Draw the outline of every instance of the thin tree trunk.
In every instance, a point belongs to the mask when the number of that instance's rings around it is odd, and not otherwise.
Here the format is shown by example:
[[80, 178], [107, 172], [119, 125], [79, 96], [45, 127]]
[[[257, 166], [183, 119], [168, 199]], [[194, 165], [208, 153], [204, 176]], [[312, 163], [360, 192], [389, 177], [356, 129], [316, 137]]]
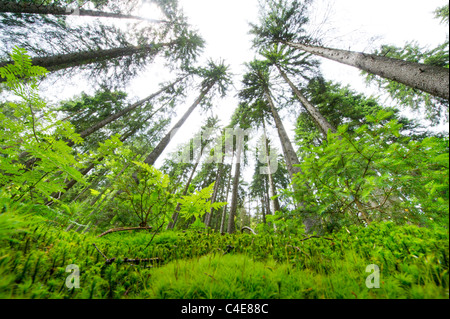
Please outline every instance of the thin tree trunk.
[[229, 194], [231, 187], [232, 170], [234, 159], [234, 153], [233, 155], [230, 172], [228, 180], [228, 183], [226, 195], [226, 199], [227, 204], [224, 206], [221, 220], [220, 229], [220, 233], [224, 235], [226, 219], [228, 204], [228, 200]]
[[[131, 162], [135, 160], [139, 155], [137, 153], [130, 162], [130, 163], [125, 166], [115, 177], [113, 182], [109, 182], [104, 188], [102, 192], [92, 201], [91, 200], [90, 206], [94, 206], [96, 203], [103, 195], [111, 184], [115, 182], [126, 170], [131, 164]], [[67, 227], [66, 231], [68, 231], [74, 227], [74, 224], [72, 224]], [[95, 209], [87, 216], [89, 217], [93, 215], [96, 211]], [[81, 225], [77, 230], [77, 232], [81, 229]], [[77, 222], [80, 220], [78, 219], [75, 221]], [[101, 205], [99, 205], [95, 208], [97, 208]], [[105, 199], [103, 200], [106, 200], [106, 196]]]
[[[209, 143], [209, 141], [201, 146], [201, 149], [196, 159], [196, 161], [193, 169], [188, 180], [184, 190], [182, 196], [186, 196], [188, 192], [191, 183], [194, 177], [194, 175], [200, 163], [201, 158], [204, 150]], [[178, 219], [180, 208], [181, 210], [181, 205], [182, 204], [178, 203], [174, 213], [172, 216], [172, 220], [168, 225], [166, 229], [173, 229]]]
[[266, 205], [264, 195], [261, 199], [260, 197], [261, 207], [261, 211], [264, 225], [265, 224], [267, 224], [266, 218], [266, 214], [265, 205]]
[[[132, 111], [161, 94], [172, 87], [179, 82], [188, 76], [185, 76], [164, 87], [157, 92], [139, 101], [120, 111], [97, 123], [79, 134], [81, 138], [85, 138], [91, 135], [107, 125], [113, 122], [123, 116]], [[31, 169], [32, 165], [33, 165], [40, 160], [33, 158], [28, 160], [25, 164], [27, 170]], [[26, 158], [29, 154], [28, 152], [24, 152], [19, 155], [19, 158]], [[68, 141], [67, 144], [70, 148], [76, 144], [72, 141]], [[162, 109], [165, 106], [163, 106], [151, 114], [150, 118]], [[89, 172], [90, 170], [86, 171]]]
[[[268, 175], [269, 185], [269, 196], [272, 206], [272, 212], [274, 215], [276, 211], [280, 211], [280, 206], [278, 198], [272, 199], [273, 197], [277, 195], [273, 179], [273, 176], [271, 171], [270, 170]], [[269, 142], [267, 137], [267, 133], [266, 126], [264, 118], [263, 119], [263, 125], [265, 142], [266, 146], [266, 150], [267, 164], [269, 168], [271, 167], [270, 163], [269, 148]]]
[[238, 190], [240, 178], [241, 157], [243, 140], [241, 140], [238, 135], [236, 143], [236, 164], [234, 178], [233, 182], [232, 199], [230, 210], [230, 215], [229, 215], [227, 231], [229, 234], [233, 234], [236, 231], [235, 220], [234, 220], [237, 212]]
[[[101, 121], [89, 128], [80, 133], [80, 138], [85, 138], [96, 132], [107, 125], [113, 122], [146, 103], [147, 102], [153, 99], [161, 94], [171, 88], [179, 82], [188, 76], [185, 76], [178, 79], [172, 83], [164, 87], [158, 91], [147, 97], [139, 101], [116, 113]], [[164, 105], [152, 113], [148, 119], [152, 117], [163, 108], [166, 106]], [[72, 147], [74, 144], [72, 141], [67, 144]]]
[[133, 19], [144, 20], [163, 23], [167, 23], [169, 21], [159, 20], [154, 20], [132, 15], [118, 13], [99, 11], [90, 10], [78, 8], [72, 13], [72, 9], [58, 6], [54, 5], [41, 5], [30, 3], [17, 3], [13, 1], [0, 1], [0, 12], [11, 13], [41, 14], [46, 15], [75, 15], [79, 16], [102, 17], [107, 17], [123, 19]]
[[[218, 165], [218, 169], [215, 182], [214, 189], [211, 199], [211, 204], [214, 204], [216, 200], [217, 194], [219, 189], [219, 185], [221, 181], [221, 175], [223, 167], [223, 161], [222, 163]], [[206, 227], [210, 227], [211, 219], [214, 210], [212, 207], [209, 213], [208, 211], [205, 216], [205, 223]], [[221, 158], [224, 159], [224, 157]]]
[[[222, 175], [221, 181], [220, 189], [218, 192], [219, 195], [218, 196], [222, 202], [224, 201], [223, 199], [225, 195], [226, 187], [227, 186], [224, 180], [223, 180], [225, 171], [222, 171], [221, 175]], [[218, 230], [220, 229], [221, 221], [221, 215], [217, 214], [215, 219], [211, 218], [211, 225], [214, 219], [215, 222], [214, 225], [214, 230]], [[223, 213], [223, 206], [222, 209], [221, 208], [220, 213]], [[217, 196], [216, 199], [217, 201]]]
[[149, 165], [154, 165], [156, 161], [163, 152], [169, 143], [171, 138], [175, 135], [176, 131], [182, 126], [195, 109], [201, 102], [208, 92], [213, 87], [214, 83], [211, 83], [200, 95], [190, 108], [186, 112], [183, 116], [178, 122], [167, 134], [161, 141], [158, 145], [151, 153], [144, 162]]
[[266, 97], [270, 106], [273, 118], [274, 118], [275, 124], [277, 128], [283, 151], [287, 166], [287, 168], [291, 178], [292, 179], [295, 174], [300, 172], [300, 167], [294, 167], [294, 165], [298, 165], [300, 164], [297, 156], [287, 134], [283, 124], [277, 110], [276, 109], [272, 99], [269, 92], [266, 90]]
[[103, 169], [101, 172], [90, 185], [86, 186], [82, 191], [71, 200], [71, 203], [77, 202], [79, 198], [84, 195], [87, 190], [95, 188], [93, 187], [97, 185], [98, 185], [99, 181], [108, 171], [107, 169]]
[[[195, 165], [185, 186], [185, 188], [182, 194], [182, 196], [186, 196], [188, 192], [191, 183], [193, 179], [195, 173], [199, 165], [200, 159], [198, 158]], [[168, 223], [167, 229], [173, 229], [178, 219], [180, 210], [181, 209], [181, 205], [179, 202], [176, 207], [175, 211], [172, 216], [172, 221]], [[203, 150], [199, 153], [201, 154]]]
[[[32, 65], [40, 66], [46, 68], [49, 72], [53, 72], [71, 67], [80, 66], [104, 61], [119, 57], [128, 56], [138, 53], [148, 53], [152, 51], [157, 52], [161, 47], [170, 45], [170, 43], [166, 44], [153, 44], [142, 46], [132, 46], [109, 49], [90, 51], [84, 51], [65, 54], [60, 54], [43, 57], [36, 57], [32, 58]], [[4, 67], [8, 64], [12, 64], [12, 61], [6, 61], [4, 62], [0, 62], [0, 67]], [[0, 83], [6, 81], [6, 78], [0, 78]]]
[[449, 69], [440, 67], [386, 57], [363, 53], [302, 44], [298, 43], [285, 42], [286, 45], [335, 61], [358, 68], [372, 74], [401, 83], [408, 86], [448, 100], [450, 96], [449, 91]]
[[289, 78], [285, 72], [277, 65], [276, 66], [278, 70], [284, 79], [289, 85], [294, 92], [297, 97], [305, 108], [325, 138], [326, 140], [329, 130], [333, 133], [337, 132], [336, 128], [328, 122], [328, 121], [319, 111], [315, 106], [311, 104], [295, 85], [293, 83]]
[[[104, 160], [104, 157], [100, 157], [97, 161], [93, 162], [86, 168], [81, 171], [82, 176], [86, 176], [93, 168]], [[140, 126], [126, 133], [120, 140], [123, 143], [130, 137], [134, 135], [141, 127], [142, 126]], [[77, 184], [77, 180], [73, 179], [67, 183], [63, 193], [66, 193]], [[151, 119], [155, 113], [160, 110], [158, 110], [141, 123], [144, 123]], [[53, 193], [51, 196], [55, 199], [59, 197], [60, 193]], [[47, 207], [53, 203], [52, 199], [46, 203]]]

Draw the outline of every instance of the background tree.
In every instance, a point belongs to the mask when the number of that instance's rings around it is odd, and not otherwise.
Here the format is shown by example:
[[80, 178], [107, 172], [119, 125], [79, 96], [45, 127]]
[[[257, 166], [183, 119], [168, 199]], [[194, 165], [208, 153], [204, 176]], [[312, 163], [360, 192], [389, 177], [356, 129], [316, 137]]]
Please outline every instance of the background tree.
[[219, 64], [217, 64], [210, 60], [206, 68], [198, 68], [194, 72], [202, 77], [202, 81], [200, 85], [200, 94], [189, 109], [185, 113], [183, 116], [174, 126], [161, 141], [158, 145], [148, 156], [144, 162], [150, 165], [153, 165], [162, 153], [169, 143], [171, 138], [175, 135], [176, 131], [182, 126], [197, 107], [203, 103], [207, 103], [210, 98], [217, 91], [222, 97], [226, 95], [227, 88], [231, 81], [228, 72], [228, 66], [226, 66], [222, 60]]
[[123, 14], [115, 12], [111, 12], [79, 8], [71, 9], [68, 7], [59, 6], [54, 3], [49, 5], [24, 2], [19, 3], [12, 1], [0, 1], [0, 12], [9, 13], [31, 14], [52, 15], [70, 15], [74, 14], [78, 16], [101, 17], [124, 19], [133, 19], [144, 20], [154, 22], [168, 22], [163, 20], [153, 20], [138, 16], [135, 15]]
[[395, 81], [444, 99], [449, 99], [449, 69], [420, 63], [395, 59], [372, 54], [335, 49], [320, 46], [320, 39], [312, 39], [305, 32], [305, 26], [308, 21], [308, 7], [311, 1], [291, 0], [268, 0], [266, 7], [262, 7], [259, 25], [252, 25], [252, 33], [256, 36], [254, 46], [262, 46], [273, 43], [278, 43], [341, 63], [355, 67], [372, 74], [378, 75], [384, 78]]
[[[386, 120], [396, 119], [403, 125], [402, 134], [409, 135], [421, 135], [421, 128], [419, 124], [400, 115], [398, 109], [382, 107], [376, 98], [372, 97], [368, 97], [354, 91], [350, 87], [324, 80], [323, 78], [319, 77], [312, 80], [308, 85], [305, 91], [305, 95], [318, 109], [323, 116], [335, 127], [346, 124], [349, 132], [353, 132], [362, 125], [367, 124], [366, 116], [375, 116], [379, 111], [384, 110], [392, 112], [392, 117]], [[296, 141], [298, 145], [313, 145], [318, 146], [325, 141], [323, 135], [319, 130], [309, 115], [305, 113], [301, 113], [297, 118], [296, 131]]]
[[[398, 223], [411, 223], [425, 225], [436, 219], [445, 220], [448, 216], [448, 208], [443, 207], [448, 200], [448, 151], [446, 147], [449, 138], [429, 137], [419, 141], [400, 135], [401, 125], [395, 120], [385, 121], [393, 115], [381, 110], [376, 116], [367, 116], [369, 124], [363, 125], [352, 133], [347, 131], [347, 125], [340, 126], [337, 133], [329, 137], [329, 143], [319, 146], [303, 145], [306, 155], [301, 164], [304, 175], [296, 175], [298, 188], [293, 194], [306, 204], [307, 209], [322, 217], [323, 225], [328, 232], [350, 224], [360, 224], [367, 225], [375, 221], [394, 221]], [[307, 183], [309, 187], [303, 187]]]
[[129, 80], [143, 70], [146, 65], [154, 60], [157, 55], [163, 56], [170, 68], [186, 66], [193, 62], [204, 45], [203, 41], [195, 32], [191, 31], [182, 12], [177, 7], [174, 1], [163, 1], [160, 10], [170, 12], [170, 20], [178, 22], [161, 26], [135, 24], [128, 27], [126, 32], [112, 25], [108, 25], [95, 21], [78, 26], [72, 26], [64, 21], [53, 18], [42, 19], [31, 17], [31, 21], [22, 22], [12, 18], [4, 19], [3, 23], [8, 25], [8, 32], [4, 40], [7, 45], [4, 49], [9, 52], [11, 46], [17, 46], [27, 49], [34, 58], [33, 63], [45, 67], [50, 71], [65, 70], [60, 72], [87, 70], [84, 74], [95, 80], [100, 84], [105, 83], [110, 87], [124, 86]]
[[314, 74], [317, 70], [318, 62], [312, 60], [310, 55], [303, 52], [297, 53], [290, 49], [283, 46], [274, 45], [273, 47], [263, 51], [262, 55], [266, 58], [271, 65], [275, 66], [284, 81], [289, 85], [295, 96], [301, 103], [316, 125], [326, 138], [328, 131], [335, 133], [337, 129], [327, 121], [327, 120], [313, 104], [304, 96], [300, 90], [292, 81], [287, 74], [293, 75], [300, 79], [310, 81], [312, 77], [308, 74]]
[[[434, 124], [438, 124], [443, 120], [448, 122], [449, 112], [449, 100], [444, 98], [437, 97], [423, 92], [419, 90], [409, 87], [397, 82], [388, 80], [375, 75], [364, 72], [367, 82], [376, 84], [380, 88], [387, 92], [394, 100], [402, 105], [415, 111], [424, 111], [427, 119]], [[419, 62], [428, 65], [432, 65], [449, 69], [449, 43], [447, 39], [447, 42], [433, 49], [429, 50], [421, 47], [416, 43], [408, 43], [402, 48], [390, 45], [383, 45], [380, 50], [375, 50], [374, 54], [410, 61]]]
[[243, 82], [243, 88], [239, 94], [240, 98], [253, 107], [260, 106], [266, 107], [266, 112], [271, 115], [276, 126], [288, 168], [291, 177], [296, 173], [298, 173], [298, 167], [293, 165], [299, 165], [298, 158], [289, 139], [283, 123], [276, 107], [271, 93], [270, 76], [269, 68], [267, 63], [263, 61], [254, 61], [247, 64], [247, 68], [248, 72], [244, 75]]

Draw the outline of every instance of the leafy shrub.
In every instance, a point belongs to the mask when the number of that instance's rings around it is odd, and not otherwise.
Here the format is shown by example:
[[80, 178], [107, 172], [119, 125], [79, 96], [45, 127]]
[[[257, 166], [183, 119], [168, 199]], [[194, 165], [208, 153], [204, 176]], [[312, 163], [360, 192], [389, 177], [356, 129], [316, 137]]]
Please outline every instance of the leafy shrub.
[[118, 188], [123, 192], [117, 197], [131, 208], [140, 221], [140, 226], [146, 227], [149, 223], [156, 224], [161, 220], [166, 221], [170, 217], [170, 213], [175, 209], [176, 203], [176, 196], [170, 193], [168, 188], [170, 181], [169, 177], [153, 167], [145, 163], [134, 162], [138, 170], [135, 176], [121, 176], [118, 182]]
[[399, 134], [400, 125], [395, 119], [384, 125], [382, 122], [392, 114], [380, 111], [377, 117], [368, 116], [367, 120], [371, 125], [364, 125], [357, 129], [354, 134], [348, 134], [346, 125], [339, 127], [337, 134], [329, 134], [327, 143], [320, 146], [305, 145], [302, 149], [304, 157], [300, 166], [303, 173], [296, 176], [293, 182], [296, 186], [295, 196], [298, 202], [304, 203], [302, 212], [307, 212], [312, 216], [321, 216], [326, 226], [338, 228], [343, 225], [360, 224], [366, 225], [376, 221], [394, 221], [399, 224], [412, 223], [419, 225], [448, 224], [449, 184], [448, 185], [449, 170], [448, 138], [442, 139], [435, 137], [426, 138], [420, 141], [412, 140]]

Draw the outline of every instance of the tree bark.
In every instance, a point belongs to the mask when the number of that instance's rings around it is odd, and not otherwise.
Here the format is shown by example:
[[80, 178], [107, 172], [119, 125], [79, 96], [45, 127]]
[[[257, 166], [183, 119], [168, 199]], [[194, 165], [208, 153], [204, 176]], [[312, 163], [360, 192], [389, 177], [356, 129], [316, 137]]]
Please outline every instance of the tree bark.
[[266, 202], [264, 196], [264, 194], [262, 198], [260, 198], [261, 206], [261, 211], [264, 225], [265, 224], [267, 223], [266, 218]]
[[[149, 96], [144, 99], [133, 104], [123, 110], [118, 112], [99, 122], [91, 127], [80, 133], [80, 138], [85, 138], [91, 135], [107, 125], [113, 122], [123, 116], [156, 97], [165, 91], [169, 89], [182, 80], [188, 76], [185, 76], [166, 86], [157, 92]], [[31, 167], [40, 159], [32, 158], [25, 162], [26, 170], [30, 170]], [[29, 154], [28, 152], [24, 152], [19, 155], [19, 158], [26, 158]], [[165, 106], [162, 106], [151, 115], [145, 122], [147, 121], [163, 108]], [[72, 141], [68, 141], [67, 144], [70, 148], [76, 144]], [[83, 176], [87, 174], [93, 167], [91, 167]], [[74, 185], [76, 184], [72, 184], [69, 189]]]
[[[272, 113], [278, 131], [284, 154], [287, 166], [288, 171], [292, 181], [294, 176], [294, 175], [299, 173], [302, 174], [300, 167], [293, 166], [300, 164], [296, 153], [290, 141], [280, 117], [279, 116], [269, 92], [266, 89], [266, 97], [268, 100]], [[306, 232], [309, 233], [310, 231], [317, 222], [316, 216], [312, 217], [308, 214], [304, 221]], [[296, 203], [297, 210], [303, 207], [303, 203]], [[294, 192], [297, 185], [293, 184]]]
[[[100, 157], [97, 161], [93, 162], [91, 162], [89, 166], [81, 171], [80, 173], [84, 176], [86, 176], [97, 164], [101, 163], [104, 159], [104, 157]], [[122, 143], [126, 141], [129, 137], [133, 136], [141, 127], [138, 127], [126, 133], [120, 140]], [[72, 187], [76, 185], [77, 181], [77, 180], [73, 179], [67, 183], [66, 184], [66, 188], [65, 186], [64, 193], [65, 193], [71, 189]], [[144, 123], [151, 119], [155, 113], [160, 110], [158, 110], [155, 112], [142, 122], [143, 123]], [[61, 193], [53, 193], [51, 196], [56, 199], [59, 195]], [[49, 206], [53, 203], [52, 199], [45, 204], [45, 205]]]
[[[195, 173], [198, 167], [200, 162], [200, 158], [204, 148], [203, 146], [201, 150], [193, 169], [183, 191], [182, 196], [186, 196], [188, 192], [191, 183], [193, 179]], [[178, 203], [175, 210], [174, 214], [172, 216], [172, 221], [168, 223], [167, 229], [173, 229], [178, 219], [180, 208], [181, 210], [181, 205], [182, 204]]]
[[225, 205], [223, 209], [220, 227], [220, 233], [223, 234], [224, 234], [225, 230], [226, 217], [227, 213], [228, 203], [228, 199], [231, 186], [231, 180], [232, 176], [231, 174], [231, 170], [233, 166], [234, 158], [234, 154], [233, 154], [231, 166], [230, 173], [228, 180], [228, 184], [227, 188], [226, 197], [227, 204]]
[[[100, 62], [115, 58], [132, 55], [138, 53], [148, 53], [154, 50], [157, 51], [161, 47], [170, 45], [170, 43], [166, 44], [152, 44], [144, 46], [132, 46], [117, 48], [100, 50], [90, 51], [84, 51], [65, 54], [61, 54], [43, 57], [36, 57], [32, 58], [32, 65], [40, 66], [46, 68], [49, 72], [53, 72], [71, 67], [81, 66], [93, 63]], [[4, 67], [8, 64], [12, 64], [12, 61], [6, 61], [4, 62], [0, 62], [0, 67]], [[6, 78], [0, 78], [0, 83], [6, 81]]]
[[[269, 185], [269, 196], [272, 208], [272, 212], [274, 215], [276, 211], [280, 211], [280, 206], [278, 198], [272, 199], [273, 197], [277, 195], [273, 179], [273, 175], [270, 171], [268, 175]], [[267, 132], [264, 117], [263, 119], [263, 123], [264, 135], [266, 146], [266, 151], [267, 163], [268, 167], [271, 167], [269, 160], [270, 159], [269, 154], [269, 142], [267, 136]]]
[[[107, 125], [113, 122], [132, 111], [141, 106], [145, 103], [153, 99], [174, 86], [188, 76], [185, 76], [178, 79], [172, 83], [164, 87], [158, 91], [147, 97], [139, 101], [116, 113], [103, 120], [91, 127], [80, 133], [80, 138], [85, 138], [96, 132]], [[165, 106], [163, 106], [151, 114], [150, 118], [162, 109]], [[72, 141], [67, 144], [72, 147], [74, 144]]]
[[293, 83], [289, 78], [285, 72], [277, 65], [275, 65], [283, 78], [289, 85], [308, 113], [316, 124], [316, 125], [323, 135], [326, 140], [329, 130], [333, 133], [337, 132], [336, 128], [328, 122], [328, 121], [319, 111], [315, 106], [311, 104], [295, 85]]
[[146, 159], [144, 162], [149, 165], [154, 165], [156, 161], [165, 149], [169, 143], [171, 138], [175, 135], [176, 131], [182, 126], [195, 109], [201, 102], [206, 95], [215, 83], [211, 83], [206, 89], [204, 89], [200, 95], [190, 108], [186, 112], [183, 116], [178, 122], [167, 134], [161, 141], [157, 146]]
[[233, 182], [232, 199], [230, 210], [230, 215], [229, 215], [227, 231], [229, 234], [233, 234], [236, 230], [235, 222], [234, 219], [236, 215], [237, 210], [238, 192], [240, 177], [241, 157], [243, 140], [238, 137], [237, 136], [236, 155], [236, 164], [234, 178]]
[[[217, 194], [219, 189], [219, 185], [221, 181], [221, 176], [223, 163], [219, 164], [215, 182], [214, 189], [211, 199], [211, 204], [214, 204], [216, 200]], [[211, 208], [210, 212], [207, 212], [205, 218], [205, 225], [206, 227], [210, 227], [211, 222], [211, 218], [214, 210], [215, 209]]]
[[278, 132], [282, 147], [287, 166], [287, 168], [291, 178], [292, 179], [295, 174], [301, 172], [300, 167], [294, 167], [294, 165], [298, 165], [300, 164], [297, 156], [287, 134], [281, 119], [276, 109], [272, 99], [269, 92], [266, 90], [265, 94], [269, 104]]
[[449, 69], [415, 62], [407, 61], [358, 52], [335, 49], [323, 47], [307, 45], [298, 43], [284, 42], [285, 45], [298, 49], [341, 63], [352, 66], [378, 76], [401, 83], [408, 86], [448, 100], [450, 95], [449, 92]]
[[11, 13], [41, 14], [46, 15], [75, 15], [79, 16], [102, 17], [107, 17], [123, 19], [128, 19], [149, 20], [155, 22], [167, 23], [169, 21], [159, 20], [152, 20], [137, 16], [118, 13], [99, 11], [89, 10], [80, 8], [76, 9], [72, 13], [72, 9], [58, 6], [54, 5], [39, 5], [31, 3], [18, 3], [11, 1], [0, 1], [0, 12]]

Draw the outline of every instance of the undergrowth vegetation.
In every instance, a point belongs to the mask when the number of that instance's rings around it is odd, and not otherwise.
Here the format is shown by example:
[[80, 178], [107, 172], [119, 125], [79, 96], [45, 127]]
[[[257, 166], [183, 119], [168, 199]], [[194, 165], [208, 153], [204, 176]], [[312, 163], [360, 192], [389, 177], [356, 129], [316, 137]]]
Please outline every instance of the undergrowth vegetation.
[[[151, 232], [128, 232], [114, 233], [100, 238], [93, 235], [59, 230], [50, 223], [46, 217], [30, 217], [13, 211], [0, 214], [2, 220], [8, 218], [16, 220], [18, 228], [1, 238], [0, 253], [0, 298], [75, 298], [79, 299], [102, 298], [152, 298], [183, 299], [212, 298], [216, 299], [329, 298], [382, 298], [448, 298], [449, 280], [448, 270], [449, 248], [449, 230], [439, 228], [433, 229], [409, 225], [399, 226], [392, 223], [374, 223], [367, 227], [349, 227], [328, 237], [296, 237], [279, 235], [228, 234], [222, 235], [205, 231], [166, 232], [156, 235]], [[372, 272], [366, 272], [368, 265], [376, 265], [380, 271], [380, 289], [371, 289], [365, 284]], [[76, 265], [79, 270], [79, 288], [69, 289], [66, 281], [71, 274], [68, 265]], [[2, 228], [0, 232], [4, 235], [6, 230]]]

